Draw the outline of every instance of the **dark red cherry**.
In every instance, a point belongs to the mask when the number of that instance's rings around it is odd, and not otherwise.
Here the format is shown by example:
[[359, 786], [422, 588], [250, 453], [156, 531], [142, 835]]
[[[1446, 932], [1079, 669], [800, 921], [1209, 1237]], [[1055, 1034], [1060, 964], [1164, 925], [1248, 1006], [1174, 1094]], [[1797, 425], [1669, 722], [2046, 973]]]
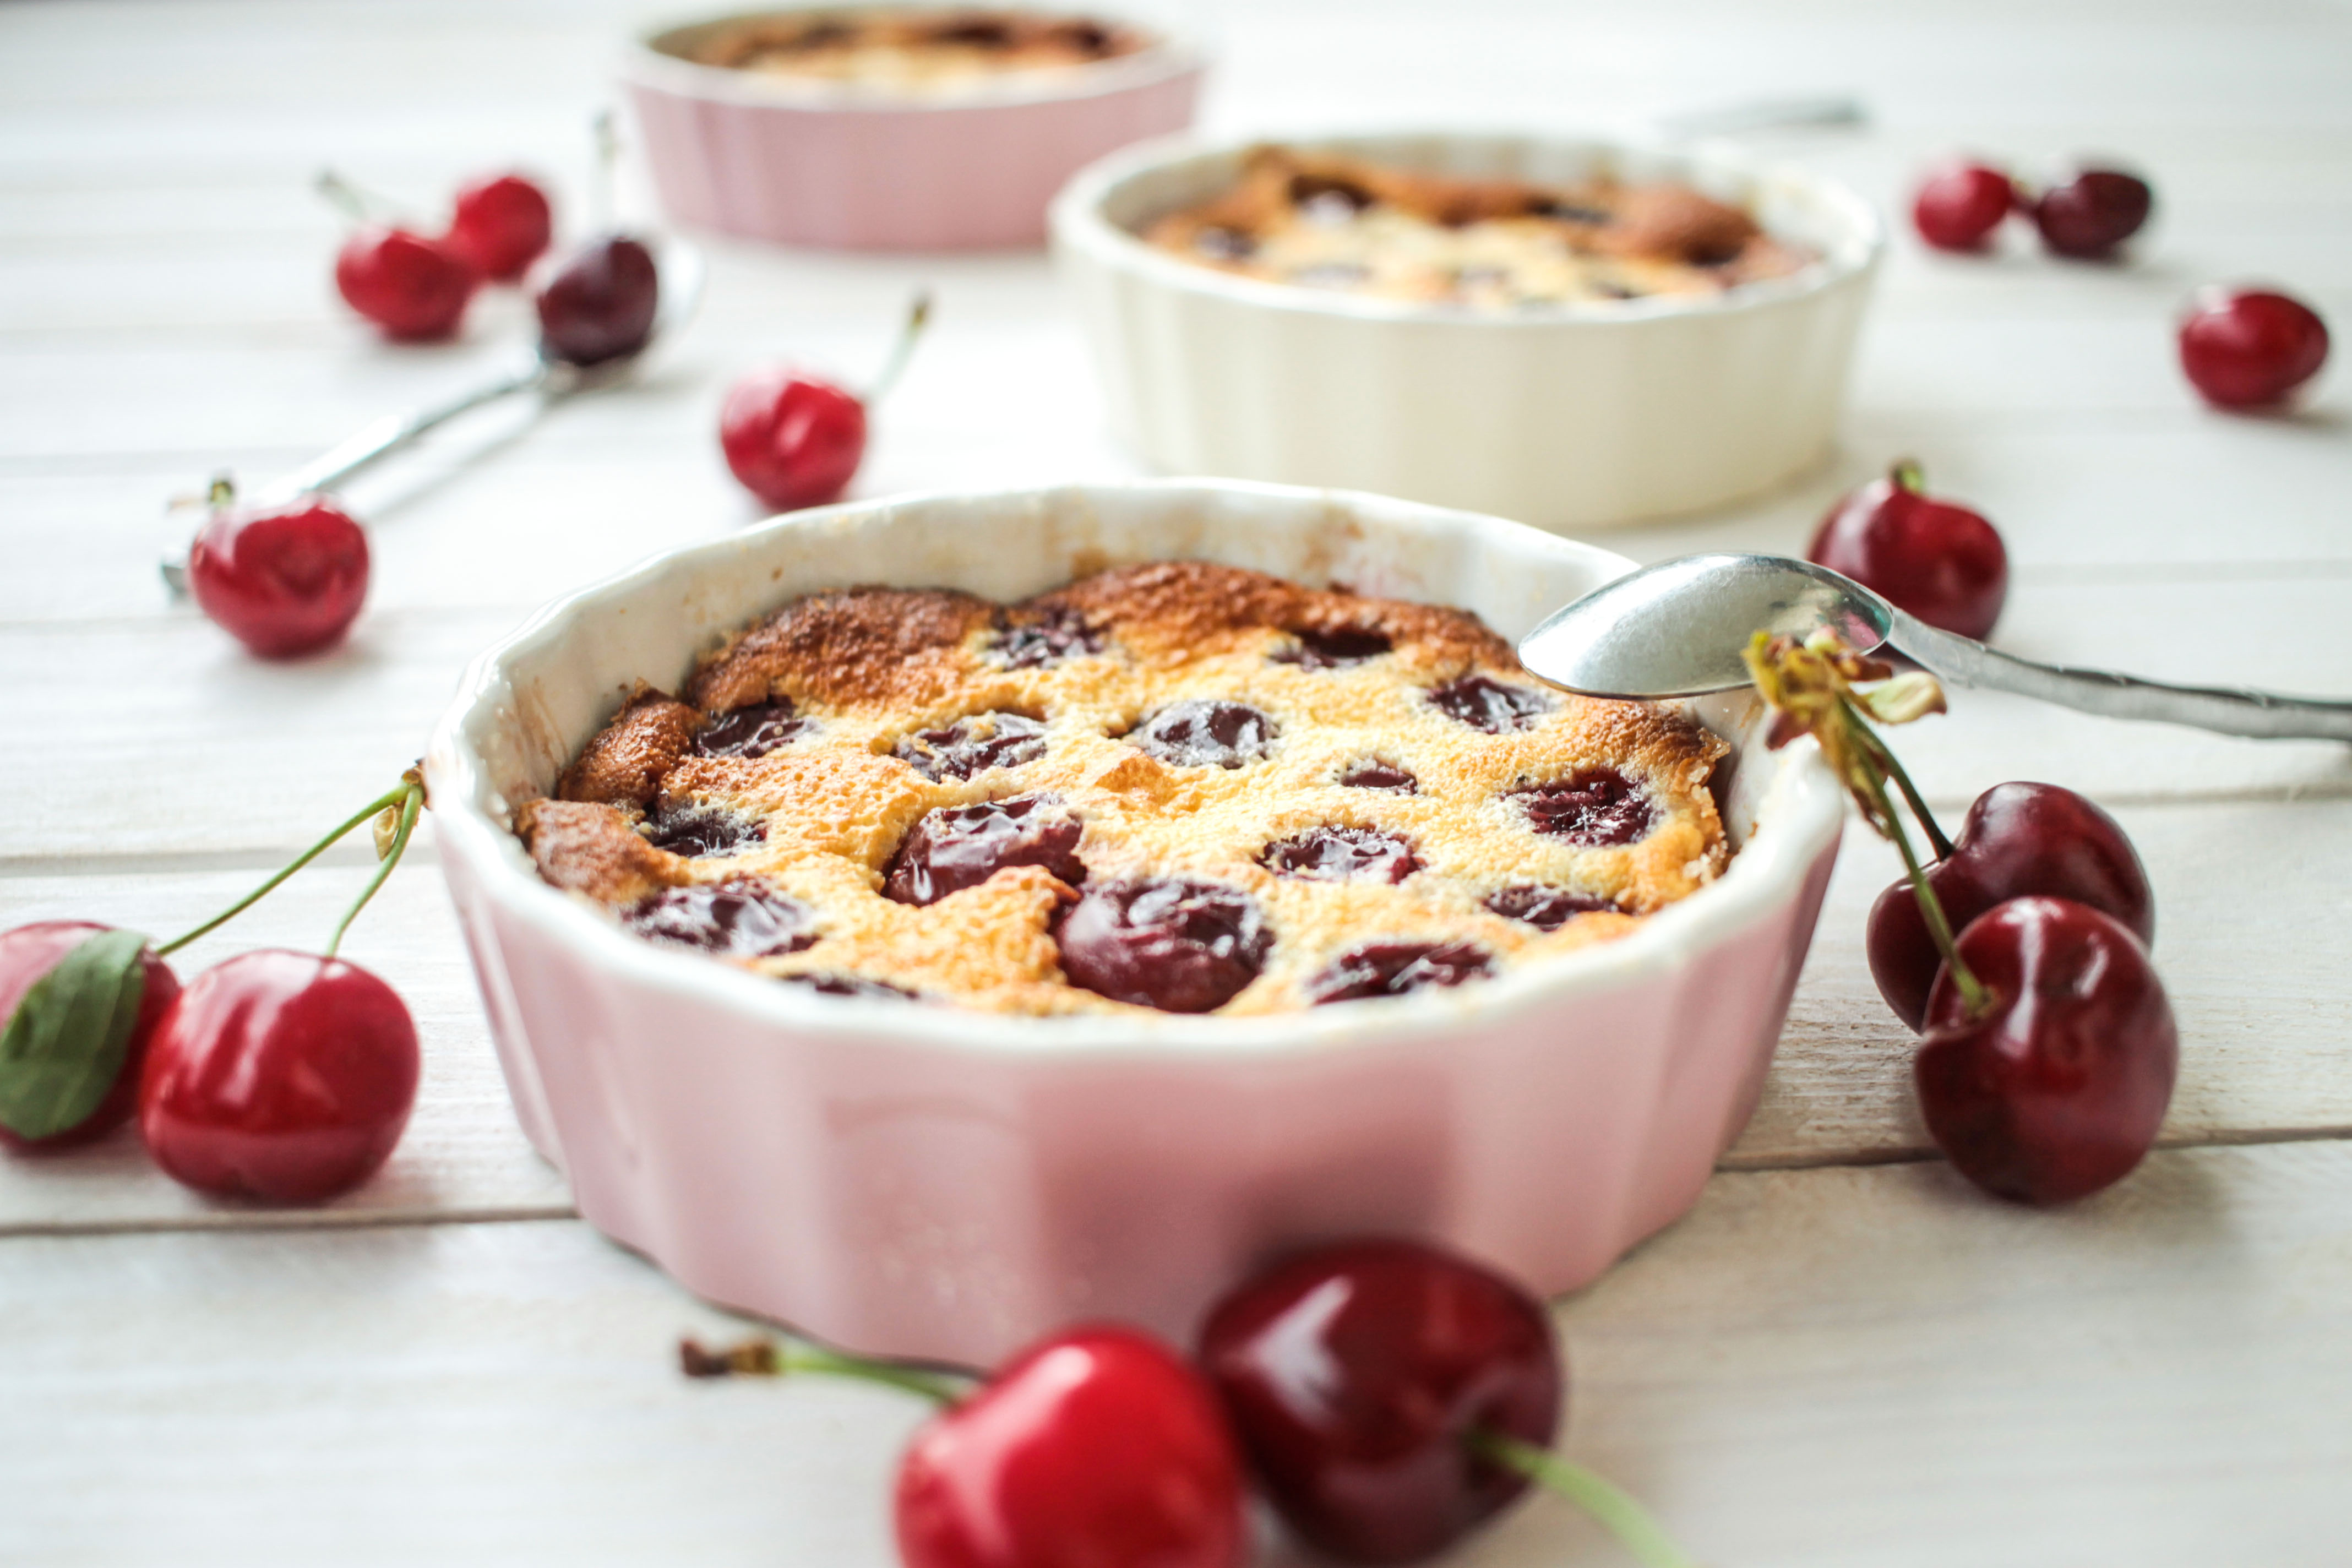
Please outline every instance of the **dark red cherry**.
[[[121, 1126], [134, 1113], [143, 1063], [160, 1021], [180, 993], [179, 981], [165, 963], [149, 949], [139, 954], [142, 981], [138, 1008], [113, 1084], [93, 1110], [70, 1127], [38, 1137], [25, 1137], [0, 1121], [0, 1146], [19, 1153], [47, 1153], [87, 1144]], [[0, 932], [0, 1029], [9, 1025], [28, 991], [50, 973], [68, 953], [91, 937], [112, 928], [87, 921], [39, 921]]]
[[1853, 579], [1929, 625], [1979, 640], [1990, 635], [2005, 601], [2008, 575], [2005, 549], [1998, 532], [1982, 515], [1956, 504], [1929, 499], [1923, 493], [1923, 478], [1916, 464], [1898, 464], [1887, 479], [1864, 486], [1846, 496], [1823, 518], [1808, 549], [1808, 559]]
[[1578, 769], [1567, 778], [1516, 788], [1506, 795], [1526, 812], [1529, 827], [1536, 833], [1581, 846], [1601, 847], [1627, 845], [1645, 837], [1654, 824], [1656, 812], [1649, 795], [1612, 767], [1594, 766]]
[[1350, 763], [1341, 772], [1337, 781], [1341, 786], [1371, 789], [1402, 794], [1418, 794], [1417, 778], [1406, 768], [1375, 759], [1364, 759]]
[[552, 210], [547, 196], [538, 184], [519, 174], [478, 177], [460, 187], [455, 199], [453, 217], [445, 243], [466, 258], [480, 276], [502, 282], [515, 281], [549, 247], [552, 233]]
[[[2086, 904], [2121, 921], [2144, 943], [2152, 943], [2155, 929], [2154, 896], [2142, 864], [2126, 835], [2112, 816], [2085, 797], [2057, 785], [2013, 781], [1996, 785], [1973, 802], [1948, 858], [1928, 868], [1927, 879], [1956, 933], [1999, 903], [2027, 895], [2045, 895]], [[1880, 894], [1866, 922], [1866, 951], [1874, 978], [1891, 1008], [1914, 1030], [1922, 1026], [1930, 990], [1941, 961], [1908, 880], [1899, 879]]]
[[730, 807], [709, 802], [663, 800], [644, 827], [644, 836], [656, 847], [693, 859], [733, 855], [750, 845], [765, 841], [765, 825]]
[[319, 1202], [350, 1190], [373, 1176], [393, 1152], [408, 1120], [421, 1073], [416, 1035], [406, 1007], [383, 980], [346, 961], [266, 949], [238, 955], [194, 977], [160, 1022], [145, 1064], [139, 1100], [140, 1129], [149, 1151], [167, 1174], [197, 1191], [287, 1203]]
[[964, 806], [938, 808], [924, 815], [907, 836], [889, 864], [883, 896], [902, 903], [925, 906], [959, 890], [982, 885], [1000, 869], [1016, 866], [1040, 866], [1068, 885], [1083, 883], [1087, 870], [1076, 853], [1084, 826], [1055, 795], [1032, 795]]
[[721, 449], [734, 476], [766, 505], [782, 511], [824, 504], [839, 499], [858, 469], [868, 437], [865, 405], [856, 395], [829, 382], [783, 366], [753, 372], [734, 384], [722, 405], [720, 426]]
[[1591, 912], [1618, 912], [1620, 907], [1608, 899], [1559, 888], [1529, 884], [1508, 885], [1486, 898], [1484, 907], [1496, 914], [1522, 921], [1547, 931], [1558, 929], [1577, 915]]
[[1370, 880], [1400, 883], [1422, 866], [1407, 839], [1370, 827], [1318, 826], [1265, 847], [1258, 862], [1279, 876], [1326, 881]]
[[359, 522], [331, 499], [311, 493], [278, 506], [250, 508], [229, 503], [216, 507], [198, 532], [190, 550], [186, 574], [190, 590], [203, 611], [253, 652], [266, 658], [291, 658], [326, 647], [342, 637], [364, 604], [371, 571], [366, 534]]
[[992, 635], [988, 649], [998, 663], [1008, 668], [1048, 668], [1071, 658], [1100, 654], [1105, 647], [1102, 639], [1076, 611], [1057, 605], [1038, 612], [1034, 618], [1003, 626]]
[[1112, 999], [1175, 1013], [1207, 1013], [1231, 1000], [1260, 974], [1273, 937], [1255, 900], [1234, 889], [1181, 877], [1104, 883], [1088, 889], [1060, 919], [1055, 933], [1064, 971], [1071, 984]]
[[2063, 1203], [2102, 1190], [2132, 1171], [2154, 1143], [2168, 1107], [2178, 1067], [2177, 1030], [2165, 992], [2136, 936], [2121, 923], [2089, 906], [2061, 899], [2028, 896], [1999, 904], [1966, 927], [1956, 944], [1961, 960], [1993, 994], [1992, 1005], [1973, 1018], [1948, 972], [1940, 973], [1927, 1009], [1928, 1028], [1915, 1059], [1915, 1081], [1927, 1129], [1956, 1168], [1986, 1191], [2021, 1202]]
[[802, 986], [823, 994], [884, 1001], [920, 1001], [917, 993], [883, 982], [854, 974], [824, 973], [780, 976], [785, 983]]
[[425, 342], [449, 338], [457, 332], [479, 279], [462, 253], [442, 242], [398, 228], [366, 223], [351, 233], [338, 252], [334, 273], [338, 289], [350, 306], [394, 341]]
[[738, 877], [716, 884], [698, 883], [663, 889], [625, 909], [621, 917], [626, 928], [649, 940], [698, 949], [729, 957], [747, 959], [779, 956], [805, 949], [817, 940], [814, 910], [758, 878]]
[[2306, 305], [2283, 293], [2210, 287], [2195, 296], [2179, 328], [2179, 352], [2185, 374], [2208, 402], [2224, 408], [2258, 407], [2279, 403], [2317, 374], [2328, 356], [2330, 339], [2325, 321]]
[[1256, 708], [1227, 700], [1185, 699], [1158, 710], [1123, 738], [1131, 745], [1172, 766], [1236, 768], [1267, 754], [1280, 731], [1272, 719]]
[[914, 1436], [900, 1464], [893, 1509], [898, 1552], [907, 1568], [1241, 1568], [1249, 1546], [1240, 1462], [1213, 1393], [1182, 1358], [1139, 1331], [1114, 1325], [1065, 1329], [1013, 1358], [978, 1393], [935, 1416]]
[[543, 354], [584, 368], [638, 353], [651, 338], [658, 302], [658, 274], [651, 251], [636, 238], [610, 234], [591, 241], [573, 253], [540, 291], [536, 300]]
[[1401, 995], [1430, 986], [1451, 987], [1494, 973], [1491, 957], [1474, 944], [1380, 941], [1349, 949], [1305, 983], [1312, 1005]]
[[1386, 634], [1369, 628], [1342, 627], [1326, 631], [1306, 630], [1292, 633], [1295, 641], [1276, 650], [1269, 657], [1276, 662], [1289, 664], [1313, 670], [1344, 668], [1359, 664], [1390, 651], [1393, 642]]
[[1526, 1479], [1474, 1454], [1473, 1435], [1492, 1433], [1540, 1447], [1552, 1442], [1564, 1400], [1563, 1370], [1549, 1319], [1540, 1304], [1515, 1284], [1465, 1259], [1421, 1242], [1370, 1239], [1324, 1247], [1277, 1265], [1235, 1289], [1213, 1309], [1201, 1333], [1198, 1361], [1218, 1391], [1264, 1492], [1292, 1529], [1320, 1552], [1353, 1563], [1403, 1563], [1433, 1555], [1523, 1492]]
[[966, 780], [988, 769], [1018, 766], [1045, 755], [1045, 727], [1041, 721], [1015, 712], [992, 712], [958, 719], [947, 727], [913, 732], [899, 739], [892, 753], [933, 782], [950, 778]]
[[2136, 176], [2109, 169], [2084, 169], [2065, 181], [2044, 189], [2030, 210], [2046, 247], [2055, 254], [2074, 258], [2093, 259], [2106, 258], [2145, 225], [2153, 208], [2151, 187]]
[[1556, 705], [1550, 696], [1533, 689], [1504, 683], [1484, 675], [1470, 675], [1433, 689], [1428, 700], [1441, 711], [1465, 724], [1495, 734], [1530, 728]]
[[758, 759], [819, 728], [814, 720], [796, 716], [793, 705], [788, 699], [780, 699], [727, 711], [711, 720], [695, 737], [694, 752], [700, 756]]
[[2017, 204], [2014, 184], [2006, 173], [1979, 163], [1958, 163], [1936, 170], [1917, 187], [1911, 212], [1916, 231], [1929, 245], [1953, 251], [1972, 251], [1982, 247]]

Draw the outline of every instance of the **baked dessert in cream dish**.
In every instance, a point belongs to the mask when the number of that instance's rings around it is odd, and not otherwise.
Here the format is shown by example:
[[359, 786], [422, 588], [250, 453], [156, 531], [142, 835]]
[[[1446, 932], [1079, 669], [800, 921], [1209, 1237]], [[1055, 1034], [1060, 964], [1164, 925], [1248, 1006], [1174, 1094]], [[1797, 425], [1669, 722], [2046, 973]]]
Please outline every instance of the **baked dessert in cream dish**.
[[1159, 41], [1141, 27], [1088, 16], [956, 7], [928, 9], [876, 7], [788, 12], [745, 17], [719, 25], [679, 43], [679, 56], [696, 63], [781, 79], [860, 84], [898, 91], [942, 91], [1028, 72], [1063, 72], [1138, 54]]
[[642, 687], [572, 760], [551, 797], [526, 805], [516, 824], [545, 879], [595, 901], [641, 937], [701, 951], [822, 993], [938, 1002], [1017, 1015], [1156, 1012], [1245, 1016], [1472, 984], [1625, 933], [1717, 876], [1729, 852], [1709, 783], [1727, 745], [1687, 718], [1647, 705], [1575, 699], [1542, 687], [1475, 614], [1297, 584], [1231, 565], [1193, 560], [1109, 569], [1007, 605], [954, 589], [856, 588], [799, 596], [709, 652], [676, 695]]
[[1705, 298], [1747, 284], [1791, 276], [1818, 258], [1812, 248], [1769, 236], [1748, 210], [1669, 178], [1631, 183], [1606, 173], [1559, 183], [1453, 175], [1387, 164], [1359, 157], [1268, 145], [1250, 150], [1231, 188], [1160, 216], [1142, 231], [1151, 244], [1191, 261], [1265, 281], [1384, 299], [1503, 310], [1662, 297]]

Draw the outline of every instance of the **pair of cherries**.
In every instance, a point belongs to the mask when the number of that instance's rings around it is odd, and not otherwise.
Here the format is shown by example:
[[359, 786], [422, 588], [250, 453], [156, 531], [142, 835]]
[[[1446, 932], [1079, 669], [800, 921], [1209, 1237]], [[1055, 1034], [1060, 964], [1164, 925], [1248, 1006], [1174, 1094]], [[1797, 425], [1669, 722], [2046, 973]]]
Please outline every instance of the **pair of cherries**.
[[[89, 1143], [136, 1117], [143, 1142], [164, 1173], [198, 1192], [287, 1203], [319, 1203], [356, 1186], [379, 1170], [399, 1141], [412, 1109], [422, 1068], [414, 1022], [395, 992], [373, 973], [332, 956], [344, 930], [397, 861], [422, 806], [422, 786], [409, 778], [227, 913], [159, 948], [141, 934], [79, 921], [42, 921], [0, 933], [0, 1145], [20, 1153], [50, 1153]], [[241, 953], [183, 984], [164, 960], [170, 952], [233, 917], [359, 823], [389, 811], [382, 868], [322, 955], [272, 949]]]
[[516, 282], [550, 247], [553, 230], [552, 206], [543, 188], [524, 174], [509, 173], [473, 178], [458, 188], [446, 230], [436, 237], [406, 226], [366, 219], [359, 195], [332, 174], [322, 177], [321, 187], [362, 219], [339, 247], [334, 269], [338, 290], [351, 307], [394, 342], [431, 342], [455, 335], [478, 289], [484, 281]]
[[2135, 174], [2106, 168], [2084, 168], [2036, 193], [2023, 187], [2007, 172], [1981, 163], [1961, 162], [1936, 169], [1922, 182], [1915, 195], [1911, 215], [1920, 237], [1937, 248], [1964, 252], [1983, 249], [2012, 213], [2022, 213], [2032, 222], [2047, 250], [2076, 259], [2107, 259], [2144, 226], [2155, 205], [2151, 187]]
[[1283, 1262], [1230, 1292], [1208, 1314], [1192, 1360], [1134, 1328], [1091, 1324], [1057, 1332], [1013, 1358], [981, 1389], [962, 1397], [921, 1373], [801, 1350], [750, 1345], [723, 1357], [683, 1346], [688, 1373], [821, 1370], [872, 1376], [940, 1397], [948, 1406], [915, 1435], [901, 1461], [893, 1508], [900, 1556], [908, 1568], [1238, 1568], [1247, 1556], [1246, 1489], [1251, 1479], [1298, 1536], [1323, 1553], [1349, 1563], [1407, 1563], [1434, 1554], [1498, 1511], [1538, 1478], [1594, 1509], [1648, 1564], [1684, 1561], [1629, 1498], [1549, 1451], [1563, 1406], [1563, 1373], [1552, 1323], [1539, 1302], [1515, 1283], [1449, 1252], [1418, 1242], [1379, 1238], [1329, 1245]]

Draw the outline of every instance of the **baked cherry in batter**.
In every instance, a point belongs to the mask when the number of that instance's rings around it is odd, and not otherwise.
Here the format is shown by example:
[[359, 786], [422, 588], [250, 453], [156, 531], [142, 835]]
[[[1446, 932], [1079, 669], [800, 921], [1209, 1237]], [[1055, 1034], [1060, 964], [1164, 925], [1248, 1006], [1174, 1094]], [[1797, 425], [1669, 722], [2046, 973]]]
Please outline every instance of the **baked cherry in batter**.
[[696, 755], [756, 759], [786, 745], [818, 727], [815, 720], [795, 716], [794, 705], [786, 698], [727, 711], [713, 720], [696, 735], [693, 745]]
[[960, 719], [943, 728], [919, 731], [901, 738], [892, 752], [925, 777], [935, 782], [950, 778], [967, 780], [988, 769], [1017, 766], [1045, 755], [1043, 722], [1019, 713], [1000, 711]]
[[735, 853], [749, 845], [765, 841], [765, 824], [716, 803], [687, 801], [659, 803], [645, 829], [645, 837], [658, 848], [690, 858], [722, 857]]
[[1556, 705], [1549, 696], [1534, 689], [1504, 683], [1484, 675], [1470, 675], [1434, 689], [1428, 697], [1432, 705], [1451, 718], [1488, 733], [1498, 734], [1510, 731], [1529, 729]]
[[1408, 840], [1375, 828], [1322, 826], [1267, 845], [1258, 857], [1262, 865], [1282, 876], [1325, 881], [1370, 880], [1399, 884], [1422, 866]]
[[1376, 759], [1363, 759], [1349, 764], [1336, 780], [1341, 786], [1370, 789], [1407, 795], [1419, 793], [1417, 777], [1405, 768]]
[[1064, 971], [1070, 983], [1110, 998], [1175, 1013], [1206, 1013], [1228, 1002], [1258, 976], [1273, 940], [1258, 904], [1238, 889], [1186, 878], [1169, 877], [1108, 883], [1089, 888], [1060, 919], [1055, 932]]
[[1393, 644], [1388, 635], [1367, 628], [1342, 627], [1328, 631], [1305, 630], [1294, 633], [1295, 641], [1271, 654], [1272, 660], [1310, 669], [1325, 669], [1350, 667], [1390, 651]]
[[[2015, 781], [1996, 785], [1973, 802], [1949, 854], [1926, 870], [1927, 880], [1956, 932], [1998, 904], [2024, 895], [2047, 895], [2089, 905], [2124, 922], [2143, 944], [2152, 943], [2156, 922], [2153, 895], [2146, 872], [2128, 837], [2114, 818], [2090, 800], [2059, 785]], [[1874, 902], [1866, 925], [1866, 951], [1873, 975], [1890, 1007], [1914, 1030], [1922, 1027], [1929, 994], [1942, 960], [1906, 878], [1892, 883]]]
[[1306, 989], [1313, 1005], [1400, 995], [1431, 986], [1450, 987], [1493, 974], [1492, 957], [1475, 944], [1457, 942], [1380, 942], [1363, 944], [1346, 951], [1306, 983]]
[[2036, 896], [2009, 900], [1978, 918], [1958, 935], [1957, 953], [1990, 994], [1990, 1003], [1973, 1010], [1946, 969], [1929, 999], [1927, 1033], [1913, 1064], [1920, 1107], [1928, 1130], [1954, 1166], [1986, 1191], [2021, 1202], [2053, 1205], [2086, 1196], [2124, 1177], [2144, 1158], [2159, 1131], [2177, 1073], [2178, 1037], [2168, 1001], [2137, 937], [2120, 922], [2084, 903]]
[[1548, 931], [1557, 930], [1579, 913], [1617, 911], [1619, 907], [1609, 900], [1564, 889], [1520, 883], [1501, 889], [1483, 900], [1484, 907], [1493, 912]]
[[804, 949], [817, 941], [813, 910], [758, 878], [742, 877], [714, 884], [697, 883], [664, 889], [625, 910], [622, 921], [639, 936], [741, 959], [778, 956]]
[[1066, 606], [1049, 606], [1034, 618], [1001, 626], [992, 635], [988, 647], [992, 657], [1007, 668], [1040, 668], [1058, 664], [1069, 658], [1102, 653], [1105, 643], [1078, 613]]
[[928, 905], [958, 890], [979, 886], [1004, 868], [1029, 865], [1043, 867], [1062, 881], [1074, 886], [1084, 882], [1087, 870], [1076, 853], [1084, 826], [1055, 795], [1033, 795], [928, 812], [910, 830], [888, 867], [883, 896], [910, 905]]
[[1577, 845], [1599, 847], [1623, 846], [1640, 840], [1654, 824], [1655, 808], [1646, 793], [1612, 767], [1580, 768], [1566, 779], [1525, 786], [1509, 792], [1508, 797], [1522, 806], [1533, 832]]
[[1260, 710], [1240, 702], [1217, 699], [1185, 699], [1158, 710], [1123, 737], [1130, 744], [1171, 766], [1238, 768], [1266, 754], [1279, 731], [1274, 721]]

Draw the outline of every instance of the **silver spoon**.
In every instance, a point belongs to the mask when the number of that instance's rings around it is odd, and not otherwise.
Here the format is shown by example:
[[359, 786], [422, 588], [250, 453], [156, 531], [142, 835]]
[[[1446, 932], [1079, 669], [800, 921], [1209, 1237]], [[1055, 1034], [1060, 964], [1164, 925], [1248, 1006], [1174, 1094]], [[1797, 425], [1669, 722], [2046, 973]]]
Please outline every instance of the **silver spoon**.
[[2164, 721], [2259, 738], [2352, 739], [2352, 702], [2298, 698], [2244, 689], [2181, 687], [2112, 672], [2050, 665], [2012, 656], [1927, 625], [1847, 577], [1811, 563], [1780, 556], [1727, 552], [1687, 556], [1637, 570], [1554, 613], [1519, 641], [1518, 654], [1529, 671], [1572, 692], [1601, 697], [1661, 700], [1739, 689], [1750, 683], [1741, 653], [1758, 629], [1802, 638], [1827, 626], [1861, 652], [1885, 647], [1957, 685], [2004, 690], [2108, 717]]
[[[630, 379], [656, 345], [680, 330], [698, 309], [707, 269], [699, 250], [680, 239], [662, 239], [656, 259], [658, 288], [656, 318], [645, 344], [632, 354], [583, 367], [553, 357], [541, 342], [520, 365], [445, 400], [381, 417], [302, 466], [256, 489], [247, 499], [259, 505], [278, 505], [308, 492], [329, 490], [351, 476], [452, 419], [509, 395], [535, 392], [549, 405], [580, 393], [614, 385]], [[184, 558], [168, 558], [159, 567], [174, 598], [187, 595]]]

